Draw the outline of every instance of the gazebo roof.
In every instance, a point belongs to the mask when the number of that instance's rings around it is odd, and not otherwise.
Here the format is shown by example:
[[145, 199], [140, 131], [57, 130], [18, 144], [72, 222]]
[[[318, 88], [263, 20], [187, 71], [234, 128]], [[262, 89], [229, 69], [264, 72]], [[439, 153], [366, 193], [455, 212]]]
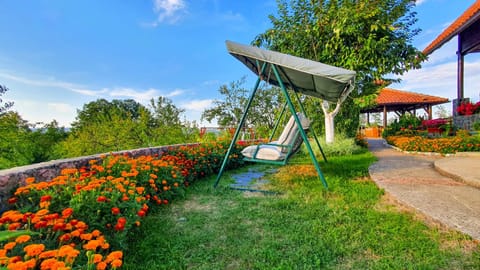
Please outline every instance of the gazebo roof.
[[[464, 37], [470, 42], [475, 42], [470, 40], [478, 40], [478, 33], [480, 14], [480, 0], [478, 0], [473, 4], [459, 17], [449, 26], [433, 41], [424, 49], [423, 53], [428, 55], [434, 51], [439, 48], [444, 44], [457, 35], [466, 32], [470, 32]], [[468, 50], [463, 51], [467, 53], [480, 51], [480, 47], [477, 42], [477, 44], [472, 44], [472, 48], [467, 48]]]
[[408, 111], [416, 109], [421, 109], [427, 106], [431, 106], [445, 103], [449, 102], [448, 98], [444, 98], [435, 96], [422, 94], [411, 92], [404, 91], [388, 88], [383, 88], [380, 92], [376, 99], [377, 105], [373, 108], [362, 110], [363, 113], [370, 112], [383, 112], [385, 107], [387, 111]]

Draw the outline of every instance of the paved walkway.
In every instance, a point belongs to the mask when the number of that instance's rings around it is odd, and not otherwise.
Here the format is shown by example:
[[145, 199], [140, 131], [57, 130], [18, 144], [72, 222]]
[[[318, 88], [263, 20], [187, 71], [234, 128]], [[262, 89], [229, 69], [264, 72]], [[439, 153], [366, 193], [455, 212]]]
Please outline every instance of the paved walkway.
[[377, 185], [399, 201], [440, 223], [469, 235], [476, 239], [480, 240], [480, 188], [465, 183], [440, 174], [439, 170], [435, 169], [434, 163], [445, 172], [456, 170], [459, 179], [463, 175], [474, 175], [480, 178], [480, 168], [473, 169], [480, 164], [480, 157], [472, 157], [459, 162], [457, 158], [446, 158], [438, 156], [429, 156], [405, 154], [385, 145], [383, 139], [369, 139], [369, 148], [378, 159], [369, 169], [370, 175]]

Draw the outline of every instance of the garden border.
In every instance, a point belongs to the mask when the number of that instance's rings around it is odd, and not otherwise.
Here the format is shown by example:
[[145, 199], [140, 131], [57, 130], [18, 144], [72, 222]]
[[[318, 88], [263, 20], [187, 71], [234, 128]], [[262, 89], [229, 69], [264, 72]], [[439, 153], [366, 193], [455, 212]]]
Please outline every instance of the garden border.
[[0, 171], [0, 213], [6, 210], [8, 198], [10, 197], [11, 191], [20, 186], [25, 185], [25, 179], [29, 177], [34, 177], [38, 181], [48, 181], [59, 175], [61, 170], [67, 168], [80, 168], [89, 165], [89, 160], [99, 160], [102, 156], [109, 155], [123, 155], [127, 154], [135, 158], [141, 156], [156, 155], [160, 156], [171, 148], [173, 147], [188, 146], [196, 146], [201, 143], [188, 143], [186, 144], [178, 144], [154, 147], [141, 148], [135, 149], [118, 151], [72, 158], [55, 160], [1, 170]]

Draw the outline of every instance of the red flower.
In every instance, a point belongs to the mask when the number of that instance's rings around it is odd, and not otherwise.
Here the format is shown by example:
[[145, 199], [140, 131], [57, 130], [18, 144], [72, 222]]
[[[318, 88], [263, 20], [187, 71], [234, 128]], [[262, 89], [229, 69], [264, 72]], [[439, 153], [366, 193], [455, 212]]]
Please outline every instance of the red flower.
[[52, 197], [49, 195], [45, 195], [40, 198], [40, 202], [51, 201]]
[[114, 207], [111, 209], [111, 213], [114, 215], [116, 215], [120, 214], [120, 209], [118, 207]]
[[69, 217], [73, 214], [73, 209], [71, 208], [67, 208], [63, 210], [62, 213], [62, 217], [65, 219]]
[[139, 210], [137, 213], [138, 216], [140, 217], [144, 217], [146, 213], [144, 210]]
[[12, 197], [8, 199], [8, 203], [11, 204], [15, 204], [18, 200], [18, 198], [14, 197]]
[[107, 198], [104, 196], [100, 196], [98, 197], [97, 198], [97, 202], [103, 202], [107, 201]]

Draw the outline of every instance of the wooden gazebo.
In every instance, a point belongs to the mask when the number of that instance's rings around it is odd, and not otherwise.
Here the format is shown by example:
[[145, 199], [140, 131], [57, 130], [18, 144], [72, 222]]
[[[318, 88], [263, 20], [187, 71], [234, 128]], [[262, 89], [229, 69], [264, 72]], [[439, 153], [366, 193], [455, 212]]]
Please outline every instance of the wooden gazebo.
[[383, 88], [380, 92], [376, 99], [376, 105], [371, 108], [362, 110], [361, 113], [367, 113], [367, 119], [369, 119], [369, 114], [383, 112], [383, 127], [387, 126], [387, 112], [393, 112], [400, 116], [408, 112], [416, 116], [416, 111], [422, 109], [426, 111], [428, 115], [428, 119], [432, 119], [432, 107], [435, 105], [442, 104], [450, 101], [446, 98], [404, 91], [388, 88]]
[[464, 98], [464, 56], [470, 53], [480, 52], [480, 0], [477, 0], [459, 17], [449, 26], [433, 41], [424, 49], [423, 53], [427, 55], [432, 53], [455, 36], [458, 36], [457, 67], [457, 100], [460, 101]]

